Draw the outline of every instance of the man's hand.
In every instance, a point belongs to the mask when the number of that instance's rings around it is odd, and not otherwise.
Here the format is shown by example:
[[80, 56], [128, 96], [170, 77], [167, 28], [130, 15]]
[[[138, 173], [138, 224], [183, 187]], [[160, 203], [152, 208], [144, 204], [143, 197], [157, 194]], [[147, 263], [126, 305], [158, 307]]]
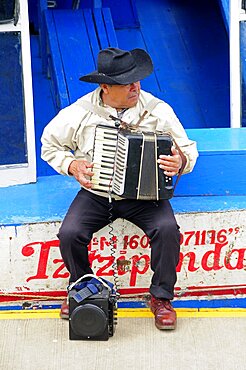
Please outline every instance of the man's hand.
[[75, 160], [73, 161], [72, 161], [68, 169], [69, 174], [73, 175], [78, 182], [85, 187], [89, 189], [90, 188], [92, 187], [92, 182], [85, 177], [88, 176], [90, 177], [93, 176], [93, 172], [91, 170], [92, 166], [93, 168], [93, 163], [90, 163], [85, 160]]
[[180, 156], [178, 151], [173, 145], [171, 149], [172, 155], [160, 155], [158, 160], [156, 161], [159, 163], [159, 167], [164, 170], [164, 174], [168, 176], [174, 176], [178, 173], [180, 168], [181, 168], [182, 162], [181, 156]]

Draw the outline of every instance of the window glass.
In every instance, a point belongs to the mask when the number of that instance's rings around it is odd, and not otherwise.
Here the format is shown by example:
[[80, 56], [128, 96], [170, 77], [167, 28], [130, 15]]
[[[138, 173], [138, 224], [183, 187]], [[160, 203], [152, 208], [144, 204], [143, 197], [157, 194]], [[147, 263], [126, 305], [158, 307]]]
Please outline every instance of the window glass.
[[7, 165], [27, 163], [27, 154], [25, 128], [25, 114], [24, 105], [23, 82], [22, 68], [21, 47], [21, 39], [20, 32], [0, 32], [0, 84], [1, 88], [0, 99], [0, 165]]

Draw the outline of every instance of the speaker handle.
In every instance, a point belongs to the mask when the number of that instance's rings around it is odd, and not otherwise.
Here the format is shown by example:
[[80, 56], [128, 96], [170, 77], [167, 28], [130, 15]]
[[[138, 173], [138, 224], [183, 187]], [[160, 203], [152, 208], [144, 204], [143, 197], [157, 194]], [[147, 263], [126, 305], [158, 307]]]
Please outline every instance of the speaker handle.
[[99, 282], [106, 288], [110, 291], [113, 289], [105, 282], [105, 281], [98, 277], [92, 274], [87, 274], [83, 276], [78, 279], [73, 283], [70, 286], [69, 284], [68, 291], [69, 291], [78, 283], [84, 279], [90, 277], [95, 279]]

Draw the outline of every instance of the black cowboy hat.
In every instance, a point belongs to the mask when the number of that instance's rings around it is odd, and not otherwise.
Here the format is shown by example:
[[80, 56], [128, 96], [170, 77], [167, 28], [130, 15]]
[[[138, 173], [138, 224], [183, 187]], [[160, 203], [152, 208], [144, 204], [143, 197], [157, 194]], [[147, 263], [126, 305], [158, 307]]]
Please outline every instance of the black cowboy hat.
[[151, 74], [153, 70], [153, 66], [152, 61], [148, 53], [142, 49], [134, 49], [130, 51], [123, 50], [116, 48], [106, 48], [108, 49], [101, 50], [98, 55], [98, 70], [86, 75], [80, 77], [80, 80], [86, 82], [102, 84], [102, 83], [114, 85], [126, 85], [135, 82], [139, 81]]

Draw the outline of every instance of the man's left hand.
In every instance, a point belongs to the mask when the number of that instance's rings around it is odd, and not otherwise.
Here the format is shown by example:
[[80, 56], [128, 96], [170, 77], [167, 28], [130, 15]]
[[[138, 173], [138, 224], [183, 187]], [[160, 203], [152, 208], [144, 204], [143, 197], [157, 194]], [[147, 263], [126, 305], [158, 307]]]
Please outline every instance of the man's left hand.
[[176, 176], [180, 169], [182, 164], [182, 160], [177, 149], [176, 149], [173, 145], [171, 149], [172, 155], [160, 155], [158, 160], [156, 161], [159, 163], [159, 167], [162, 169], [163, 169], [165, 175], [168, 176]]

